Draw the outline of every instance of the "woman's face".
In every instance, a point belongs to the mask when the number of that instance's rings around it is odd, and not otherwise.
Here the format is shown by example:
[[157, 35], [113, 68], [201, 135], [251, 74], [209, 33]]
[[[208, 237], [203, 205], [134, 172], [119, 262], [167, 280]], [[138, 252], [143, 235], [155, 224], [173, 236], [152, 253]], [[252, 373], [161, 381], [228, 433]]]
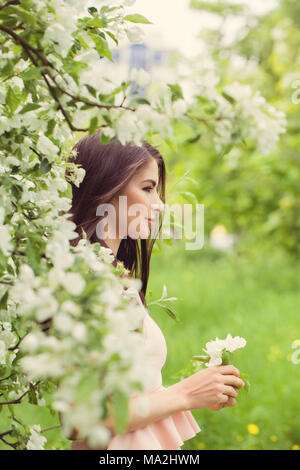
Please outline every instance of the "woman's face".
[[[157, 192], [157, 186], [159, 182], [159, 175], [158, 166], [154, 158], [150, 158], [148, 162], [136, 173], [125, 187], [114, 203], [116, 210], [117, 234], [119, 230], [119, 238], [124, 238], [125, 234], [134, 239], [141, 238], [148, 238], [151, 232], [156, 226], [159, 213], [164, 210], [164, 204], [161, 200]], [[148, 219], [153, 220], [152, 224]]]

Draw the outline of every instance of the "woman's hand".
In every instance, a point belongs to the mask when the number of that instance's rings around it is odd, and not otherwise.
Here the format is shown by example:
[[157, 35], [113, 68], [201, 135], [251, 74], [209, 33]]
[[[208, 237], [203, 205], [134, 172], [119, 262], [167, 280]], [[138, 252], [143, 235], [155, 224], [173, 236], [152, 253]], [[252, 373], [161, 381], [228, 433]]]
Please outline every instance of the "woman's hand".
[[236, 399], [232, 397], [229, 397], [227, 401], [227, 402], [210, 407], [207, 408], [214, 411], [216, 411], [226, 407], [231, 407], [235, 405], [236, 403]]
[[237, 397], [239, 388], [244, 387], [244, 383], [239, 377], [240, 374], [238, 369], [232, 365], [226, 365], [220, 366], [209, 367], [194, 374], [184, 379], [175, 385], [183, 396], [186, 410], [208, 408], [213, 410], [217, 410], [226, 406], [232, 406], [236, 403], [235, 398]]

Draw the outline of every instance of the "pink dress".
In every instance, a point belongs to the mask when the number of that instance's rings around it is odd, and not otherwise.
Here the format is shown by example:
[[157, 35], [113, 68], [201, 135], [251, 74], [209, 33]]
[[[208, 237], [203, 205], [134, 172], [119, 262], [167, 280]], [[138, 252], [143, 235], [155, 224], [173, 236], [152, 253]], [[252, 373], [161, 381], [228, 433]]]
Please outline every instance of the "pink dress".
[[[180, 450], [180, 446], [182, 446], [185, 440], [191, 439], [201, 430], [194, 418], [191, 412], [187, 410], [177, 412], [168, 417], [154, 422], [134, 431], [119, 435], [114, 436], [109, 442], [107, 450], [123, 450], [127, 449], [134, 450]], [[159, 357], [159, 367], [157, 371], [157, 380], [153, 387], [147, 392], [152, 392], [167, 389], [162, 384], [162, 377], [161, 370], [167, 358], [167, 345], [163, 334], [159, 326], [152, 318], [145, 307], [143, 305], [138, 292], [136, 292], [137, 300], [140, 305], [144, 307], [145, 311], [145, 316], [143, 320], [143, 326], [142, 331], [146, 341], [150, 343], [154, 354]]]
[[[177, 412], [163, 419], [154, 422], [136, 430], [120, 435], [116, 435], [110, 439], [106, 450], [180, 450], [185, 441], [192, 438], [201, 430], [190, 411], [186, 410]], [[145, 309], [145, 315], [143, 319], [143, 324], [142, 333], [146, 341], [150, 343], [153, 353], [158, 356], [159, 360], [158, 362], [157, 377], [154, 384], [147, 392], [152, 392], [167, 389], [162, 384], [162, 377], [161, 370], [166, 361], [167, 353], [167, 345], [163, 334], [159, 326], [152, 318], [143, 304], [137, 290], [136, 295], [137, 302]], [[73, 441], [70, 450], [83, 450], [82, 441]]]

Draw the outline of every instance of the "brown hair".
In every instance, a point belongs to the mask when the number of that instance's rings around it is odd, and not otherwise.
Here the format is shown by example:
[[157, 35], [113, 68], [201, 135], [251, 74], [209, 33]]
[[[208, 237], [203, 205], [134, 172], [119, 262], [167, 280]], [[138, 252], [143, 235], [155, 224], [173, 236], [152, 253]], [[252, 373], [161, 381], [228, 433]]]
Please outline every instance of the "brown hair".
[[[70, 156], [69, 161], [80, 165], [86, 172], [84, 178], [78, 188], [72, 181], [72, 206], [70, 210], [72, 214], [71, 220], [76, 224], [77, 238], [69, 242], [75, 247], [82, 237], [82, 228], [85, 232], [87, 239], [92, 243], [98, 242], [103, 246], [108, 246], [96, 235], [96, 227], [100, 219], [96, 214], [97, 206], [107, 203], [122, 191], [125, 186], [139, 169], [148, 162], [150, 157], [155, 158], [158, 165], [159, 179], [157, 190], [161, 200], [165, 203], [165, 194], [166, 172], [163, 157], [157, 149], [143, 139], [140, 147], [131, 143], [121, 144], [117, 139], [113, 139], [107, 144], [100, 144], [100, 129], [94, 134], [85, 136], [76, 143], [72, 150], [77, 150], [77, 157]], [[155, 239], [151, 238], [135, 240], [128, 236], [123, 238], [120, 244], [115, 262], [122, 261], [126, 269], [130, 271], [131, 277], [141, 279], [142, 283], [140, 294], [142, 302], [146, 306], [145, 298], [149, 275], [150, 260]], [[159, 235], [162, 225], [162, 217], [160, 217], [158, 231]]]

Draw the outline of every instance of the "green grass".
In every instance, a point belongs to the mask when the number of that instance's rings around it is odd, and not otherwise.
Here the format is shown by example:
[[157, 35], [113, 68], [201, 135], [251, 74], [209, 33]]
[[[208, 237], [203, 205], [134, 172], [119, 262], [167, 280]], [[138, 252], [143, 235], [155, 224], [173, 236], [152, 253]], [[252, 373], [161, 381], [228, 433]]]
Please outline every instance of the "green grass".
[[[201, 354], [206, 342], [217, 337], [224, 338], [228, 333], [244, 337], [247, 341], [246, 347], [235, 354], [234, 364], [243, 372], [249, 374], [251, 385], [250, 394], [243, 393], [239, 396], [236, 406], [218, 411], [204, 410], [193, 410], [193, 415], [203, 431], [185, 443], [182, 449], [290, 449], [294, 446], [300, 446], [300, 366], [291, 362], [292, 342], [300, 337], [300, 309], [299, 268], [297, 264], [282, 257], [269, 257], [263, 253], [250, 261], [232, 256], [220, 256], [206, 248], [198, 252], [184, 251], [183, 242], [177, 242], [178, 246], [164, 248], [164, 253], [160, 256], [154, 255], [151, 261], [151, 272], [147, 301], [155, 300], [161, 296], [163, 283], [167, 285], [169, 296], [181, 297], [173, 305], [183, 324], [178, 324], [163, 310], [156, 306], [149, 307], [152, 316], [162, 329], [168, 345], [168, 357], [162, 372], [164, 385], [169, 386], [178, 380], [172, 375], [187, 365], [192, 355]], [[260, 431], [257, 435], [248, 433], [248, 424], [255, 424]]]

